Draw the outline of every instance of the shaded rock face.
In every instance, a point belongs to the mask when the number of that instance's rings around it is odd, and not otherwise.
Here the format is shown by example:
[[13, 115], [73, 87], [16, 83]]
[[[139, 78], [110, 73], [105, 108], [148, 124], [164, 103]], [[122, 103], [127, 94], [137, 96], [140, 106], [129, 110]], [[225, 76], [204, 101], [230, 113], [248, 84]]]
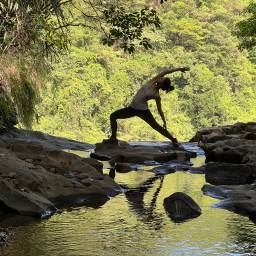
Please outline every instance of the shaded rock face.
[[201, 147], [204, 149], [206, 156], [206, 162], [222, 162], [239, 164], [242, 163], [251, 163], [256, 162], [256, 122], [252, 122], [248, 123], [238, 123], [234, 125], [219, 127], [206, 128], [199, 131], [192, 140], [199, 142]]
[[95, 157], [97, 159], [102, 159], [109, 160], [115, 163], [125, 163], [144, 164], [155, 162], [159, 163], [163, 163], [168, 162], [173, 160], [177, 160], [180, 162], [184, 162], [188, 161], [192, 157], [196, 157], [195, 153], [187, 151], [182, 148], [174, 148], [170, 145], [162, 146], [145, 146], [131, 145], [125, 142], [120, 141], [117, 143], [112, 143], [104, 142], [96, 144], [95, 153], [91, 154], [91, 157]]
[[[220, 127], [206, 128], [198, 132], [197, 133], [193, 140], [197, 139], [200, 145], [205, 151], [207, 165], [206, 166], [206, 181], [216, 185], [235, 185], [251, 183], [255, 180], [256, 176], [256, 123], [253, 122], [249, 123], [238, 123], [238, 124]], [[215, 140], [212, 140], [214, 136]]]
[[202, 214], [201, 213], [201, 209], [195, 201], [190, 197], [184, 193], [180, 192], [177, 192], [164, 199], [164, 206], [167, 212], [173, 221], [178, 222], [184, 221], [188, 219], [197, 217]]
[[[69, 205], [100, 205], [107, 201], [110, 197], [122, 192], [121, 188], [107, 175], [102, 175], [102, 164], [94, 159], [86, 159], [70, 153], [61, 150], [53, 144], [43, 141], [42, 142], [37, 138], [31, 141], [24, 139], [23, 135], [16, 137], [6, 134], [0, 138], [0, 211], [11, 211], [19, 214], [43, 218], [49, 216], [56, 211], [58, 207]], [[72, 147], [76, 143], [72, 141]], [[81, 143], [78, 143], [78, 147], [81, 147]], [[63, 145], [67, 144], [65, 139]]]
[[213, 143], [217, 141], [222, 141], [237, 138], [244, 139], [248, 139], [248, 140], [252, 139], [254, 140], [256, 132], [256, 122], [250, 122], [248, 123], [237, 123], [233, 125], [229, 125], [216, 127], [212, 127], [204, 128], [198, 131], [194, 137], [189, 141], [194, 142], [198, 142], [200, 141], [204, 143]]
[[205, 176], [206, 182], [216, 185], [234, 185], [247, 184], [252, 182], [256, 177], [256, 166], [247, 164], [239, 164], [217, 163], [209, 163], [206, 165], [205, 172]]
[[195, 174], [205, 174], [205, 168], [206, 170], [205, 166], [200, 166], [202, 167], [189, 167], [189, 172]]
[[117, 172], [121, 173], [125, 173], [133, 170], [137, 170], [138, 169], [138, 165], [134, 164], [126, 163], [116, 163], [114, 167]]
[[[206, 194], [213, 196], [216, 194], [225, 199], [217, 206], [251, 217], [255, 216], [256, 200], [252, 199], [256, 196], [253, 183], [256, 179], [256, 122], [251, 122], [247, 123], [239, 123], [232, 125], [218, 127], [206, 128], [199, 131], [191, 141], [198, 141], [200, 146], [204, 149], [207, 163], [205, 168], [206, 176], [206, 182], [219, 186], [216, 186], [205, 185], [203, 189]], [[231, 186], [223, 186], [225, 185], [233, 185]]]
[[202, 188], [204, 194], [217, 198], [222, 200], [215, 206], [221, 208], [226, 209], [234, 212], [240, 214], [247, 216], [255, 222], [256, 210], [256, 185], [254, 184], [245, 185], [227, 186], [215, 186], [207, 184]]
[[51, 147], [61, 150], [63, 149], [78, 150], [85, 150], [92, 149], [94, 146], [91, 144], [86, 143], [73, 140], [60, 137], [53, 136], [42, 132], [36, 131], [31, 131], [20, 129], [12, 128], [12, 129], [5, 133], [1, 134], [1, 139], [4, 141], [8, 141], [8, 142], [12, 139], [18, 142], [18, 141], [23, 142], [25, 141], [33, 143], [33, 142], [38, 143], [43, 146], [48, 148]]

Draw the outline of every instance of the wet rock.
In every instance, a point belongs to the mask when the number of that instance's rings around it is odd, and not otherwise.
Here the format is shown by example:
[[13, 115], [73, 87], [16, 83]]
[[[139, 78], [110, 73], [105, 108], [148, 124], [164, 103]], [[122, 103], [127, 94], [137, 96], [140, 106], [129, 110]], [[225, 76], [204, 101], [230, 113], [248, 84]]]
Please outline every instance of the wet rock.
[[169, 215], [173, 221], [177, 222], [184, 221], [188, 219], [197, 217], [201, 214], [201, 210], [197, 203], [190, 197], [184, 193], [180, 192], [177, 192], [164, 199], [164, 206]]
[[97, 170], [102, 171], [103, 169], [103, 164], [95, 159], [93, 158], [86, 158], [82, 159], [82, 161], [92, 166]]
[[116, 163], [115, 166], [115, 170], [120, 173], [125, 173], [133, 170], [137, 170], [138, 169], [138, 165], [129, 163]]
[[255, 133], [249, 132], [251, 133], [246, 133], [243, 137], [244, 139], [249, 140], [256, 140], [256, 131]]
[[158, 166], [153, 168], [152, 171], [153, 172], [158, 175], [162, 175], [176, 172], [175, 168], [174, 167], [166, 166], [162, 165], [164, 166]]
[[227, 196], [224, 190], [221, 189], [222, 186], [218, 186], [207, 184], [205, 184], [202, 188], [203, 193], [206, 195], [210, 196], [214, 198], [221, 199], [225, 199]]
[[189, 167], [189, 172], [195, 174], [205, 174], [205, 166], [200, 166], [202, 167]]
[[126, 142], [120, 141], [117, 143], [111, 143], [104, 141], [101, 143], [96, 144], [95, 153], [90, 156], [98, 158], [102, 156], [110, 158], [111, 162], [122, 163], [128, 163], [143, 164], [146, 162], [152, 162], [164, 163], [172, 160], [187, 161], [195, 153], [186, 151], [182, 148], [174, 148], [169, 146], [165, 146], [139, 145], [131, 145]]
[[206, 181], [216, 185], [225, 184], [243, 184], [250, 183], [255, 179], [256, 159], [256, 140], [253, 139], [256, 137], [256, 122], [252, 122], [248, 123], [240, 123], [219, 127], [206, 128], [198, 131], [195, 137], [205, 152], [206, 158], [206, 162], [216, 162], [216, 164], [208, 164], [206, 168]]
[[215, 204], [215, 208], [216, 207], [224, 209], [243, 215], [247, 216], [253, 221], [255, 220], [256, 212], [256, 184], [250, 184], [248, 185], [226, 186], [221, 186], [205, 185], [202, 189], [205, 194], [215, 198], [222, 199], [219, 203]]
[[79, 174], [76, 176], [80, 179], [88, 179], [89, 177], [87, 174], [83, 173]]
[[190, 167], [191, 166], [182, 164], [180, 165], [175, 166], [175, 170], [178, 171], [189, 171], [190, 169]]
[[109, 156], [97, 153], [91, 153], [90, 156], [91, 158], [96, 159], [102, 161], [108, 161], [112, 158], [110, 157]]
[[[13, 137], [9, 138], [6, 135], [5, 141], [0, 148], [0, 208], [4, 211], [12, 211], [23, 215], [27, 215], [37, 217], [47, 217], [56, 211], [56, 207], [60, 207], [68, 205], [75, 205], [79, 202], [85, 201], [84, 198], [90, 198], [91, 194], [107, 200], [112, 196], [122, 192], [121, 187], [114, 182], [110, 177], [106, 177], [100, 173], [92, 165], [99, 167], [102, 166], [94, 160], [84, 159], [74, 154], [62, 151], [52, 146], [50, 148], [48, 143], [39, 143], [38, 140], [32, 142], [21, 140]], [[91, 179], [90, 186], [85, 182], [86, 178]], [[86, 199], [86, 204], [88, 203], [88, 199]]]
[[240, 164], [220, 163], [208, 163], [205, 168], [205, 174], [206, 182], [216, 185], [235, 185], [252, 183], [252, 182], [256, 177], [256, 166], [249, 164]]
[[[238, 123], [234, 125], [210, 128], [206, 128], [199, 131], [196, 135], [197, 140], [200, 144], [204, 150], [206, 154], [206, 161], [222, 162], [235, 163], [237, 164], [246, 162], [246, 156], [251, 153], [256, 153], [256, 123], [250, 122], [252, 123]], [[212, 138], [218, 134], [218, 139], [212, 140]]]
[[256, 152], [256, 142], [254, 141], [245, 140], [239, 139], [232, 139], [232, 140], [210, 144], [205, 144], [202, 146], [205, 152], [206, 156], [206, 162], [212, 161], [216, 162], [220, 162], [235, 163], [237, 164], [245, 162], [244, 157], [250, 152]]
[[52, 203], [48, 200], [32, 192], [28, 192], [23, 189], [16, 189], [12, 186], [6, 182], [0, 180], [0, 201], [7, 207], [14, 210], [18, 213], [24, 215], [33, 216], [41, 218], [44, 213], [48, 211], [52, 214], [56, 209]]

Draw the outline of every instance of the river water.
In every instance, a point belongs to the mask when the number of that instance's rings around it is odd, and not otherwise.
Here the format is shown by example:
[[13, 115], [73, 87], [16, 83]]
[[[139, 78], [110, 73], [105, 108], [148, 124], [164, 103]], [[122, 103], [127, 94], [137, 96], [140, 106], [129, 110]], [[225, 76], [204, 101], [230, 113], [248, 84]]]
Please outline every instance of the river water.
[[[143, 167], [138, 170], [127, 173], [116, 173], [115, 180], [120, 184], [129, 189], [126, 193], [116, 196], [98, 209], [82, 207], [67, 210], [53, 216], [49, 220], [39, 221], [34, 221], [14, 229], [8, 246], [0, 250], [0, 255], [9, 256], [102, 256], [120, 256], [162, 255], [160, 256], [196, 255], [208, 256], [213, 255], [256, 255], [256, 225], [245, 217], [220, 209], [211, 206], [219, 201], [202, 194], [201, 189], [205, 182], [204, 175], [181, 171], [163, 176], [157, 176], [148, 171], [149, 167]], [[200, 206], [203, 214], [197, 218], [181, 223], [174, 223], [167, 215], [163, 206], [164, 198], [178, 191], [185, 192], [193, 198]], [[204, 157], [201, 150], [192, 144], [184, 144], [185, 147], [198, 152], [199, 156], [191, 161], [195, 167], [204, 164]]]

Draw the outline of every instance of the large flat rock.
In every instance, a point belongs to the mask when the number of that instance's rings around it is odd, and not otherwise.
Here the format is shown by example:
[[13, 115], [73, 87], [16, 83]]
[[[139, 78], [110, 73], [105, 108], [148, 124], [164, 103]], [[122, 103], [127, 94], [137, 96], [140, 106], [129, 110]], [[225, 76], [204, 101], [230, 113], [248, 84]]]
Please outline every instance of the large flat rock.
[[163, 163], [175, 160], [182, 162], [189, 161], [191, 157], [196, 157], [195, 153], [187, 151], [183, 147], [175, 148], [170, 144], [162, 145], [161, 146], [157, 145], [154, 146], [150, 145], [132, 145], [126, 142], [120, 141], [117, 143], [111, 143], [102, 141], [104, 142], [96, 144], [95, 153], [92, 154], [93, 157], [100, 159], [104, 159], [109, 160], [115, 163], [125, 163], [146, 164], [149, 162]]
[[33, 131], [20, 129], [12, 128], [12, 129], [5, 133], [1, 134], [1, 139], [7, 141], [7, 143], [11, 139], [22, 142], [36, 142], [41, 144], [47, 147], [52, 147], [58, 149], [84, 150], [93, 149], [94, 145], [87, 143], [73, 140], [61, 137], [54, 136], [41, 132], [37, 131]]

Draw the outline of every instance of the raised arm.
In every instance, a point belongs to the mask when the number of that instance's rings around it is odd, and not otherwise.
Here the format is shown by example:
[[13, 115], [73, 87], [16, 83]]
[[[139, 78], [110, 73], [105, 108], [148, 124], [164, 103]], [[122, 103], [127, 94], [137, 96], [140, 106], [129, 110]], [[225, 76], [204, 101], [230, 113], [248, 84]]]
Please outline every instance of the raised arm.
[[154, 84], [160, 80], [158, 79], [160, 79], [166, 75], [172, 73], [179, 71], [183, 72], [188, 71], [189, 71], [189, 68], [187, 67], [181, 67], [177, 68], [166, 68], [162, 70], [159, 74], [148, 81], [148, 84]]

